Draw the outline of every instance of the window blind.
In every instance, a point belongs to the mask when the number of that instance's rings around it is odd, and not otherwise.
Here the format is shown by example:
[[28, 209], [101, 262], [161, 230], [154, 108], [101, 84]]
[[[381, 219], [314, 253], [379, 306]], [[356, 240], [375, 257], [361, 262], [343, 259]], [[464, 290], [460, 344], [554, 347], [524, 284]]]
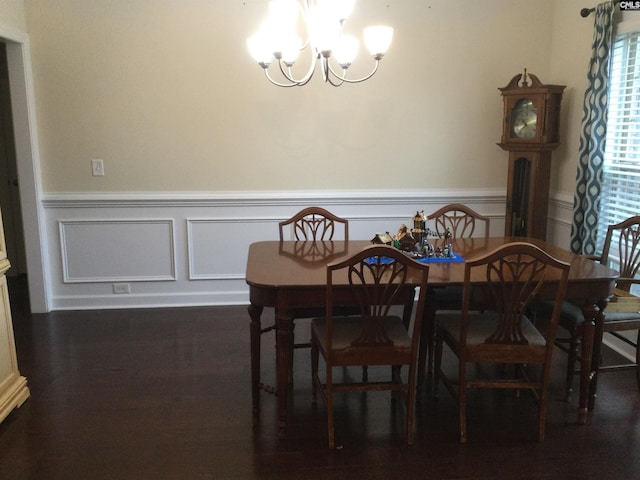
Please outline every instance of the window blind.
[[631, 216], [640, 214], [640, 30], [617, 35], [612, 51], [610, 69], [607, 130], [603, 171], [603, 180], [598, 231], [598, 245], [600, 250], [606, 234], [607, 226], [621, 221]]

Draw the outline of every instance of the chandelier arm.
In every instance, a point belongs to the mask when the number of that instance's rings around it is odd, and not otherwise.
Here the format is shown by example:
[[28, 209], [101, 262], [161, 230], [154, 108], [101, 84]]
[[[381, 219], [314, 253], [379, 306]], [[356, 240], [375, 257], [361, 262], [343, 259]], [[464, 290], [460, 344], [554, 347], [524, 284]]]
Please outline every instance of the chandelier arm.
[[297, 85], [299, 86], [303, 86], [307, 84], [313, 78], [315, 71], [315, 69], [311, 69], [308, 73], [306, 78]]
[[[346, 75], [346, 72], [343, 68], [343, 76], [337, 75], [331, 68], [329, 64], [329, 57], [321, 57], [321, 67], [323, 74], [323, 79], [325, 83], [329, 83], [332, 87], [337, 87], [341, 86], [344, 82], [344, 75]], [[335, 82], [334, 78], [340, 80]]]
[[[289, 83], [282, 83], [275, 80], [270, 76], [267, 68], [264, 69], [266, 78], [273, 84], [280, 87], [286, 87], [284, 88], [299, 86], [303, 86], [307, 84], [311, 79], [315, 70], [313, 69], [310, 70], [310, 73], [307, 78], [300, 81], [295, 81], [288, 75], [283, 71], [284, 77], [291, 82]], [[282, 72], [282, 67], [280, 67], [280, 68]]]
[[[332, 69], [329, 68], [329, 70], [326, 75], [325, 79], [325, 83], [326, 82], [335, 87], [337, 87], [341, 86], [344, 82], [344, 76], [339, 76], [334, 73]], [[340, 81], [338, 82], [334, 81], [334, 77], [338, 79]], [[344, 71], [342, 72], [346, 74], [346, 71], [342, 70]]]
[[361, 78], [357, 79], [346, 79], [346, 70], [343, 70], [344, 74], [342, 76], [335, 73], [329, 64], [328, 69], [331, 74], [337, 78], [341, 80], [341, 82], [352, 83], [359, 83], [364, 81], [370, 78], [377, 72], [380, 62], [377, 58], [375, 61], [375, 65], [372, 71], [367, 75]]
[[319, 55], [320, 63], [320, 69], [322, 70], [323, 80], [323, 81], [328, 82], [330, 77], [329, 73], [329, 69], [328, 58], [324, 57], [323, 57]]
[[309, 68], [306, 74], [300, 80], [296, 80], [291, 73], [291, 69], [289, 66], [287, 69], [289, 73], [287, 73], [283, 67], [283, 62], [281, 59], [279, 62], [279, 66], [282, 73], [285, 78], [290, 81], [300, 86], [306, 85], [314, 75], [316, 65], [321, 55], [320, 53], [314, 53], [313, 46], [309, 45], [311, 60]]
[[290, 67], [284, 68], [282, 60], [278, 62], [280, 70], [283, 76], [289, 81], [298, 86], [302, 86], [307, 84], [313, 76], [315, 68], [315, 59], [310, 68], [303, 78], [297, 81], [293, 76]]
[[301, 80], [296, 83], [297, 86], [305, 86], [310, 81], [313, 76], [315, 72], [315, 69], [311, 69], [307, 74], [307, 76]]
[[289, 67], [289, 73], [287, 72], [283, 66], [283, 62], [279, 59], [278, 64], [279, 68], [282, 75], [289, 81], [295, 84], [297, 86], [300, 82], [294, 79], [290, 73], [291, 71]]
[[292, 87], [300, 85], [297, 83], [292, 83], [286, 84], [275, 81], [269, 74], [267, 68], [264, 68], [265, 75], [268, 80], [273, 84], [280, 87]]

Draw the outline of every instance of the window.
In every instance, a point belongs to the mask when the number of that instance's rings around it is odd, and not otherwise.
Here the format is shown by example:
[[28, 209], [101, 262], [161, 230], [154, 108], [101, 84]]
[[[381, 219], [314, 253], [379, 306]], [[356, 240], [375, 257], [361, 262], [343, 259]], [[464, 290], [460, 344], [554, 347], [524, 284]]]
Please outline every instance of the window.
[[607, 128], [598, 232], [598, 252], [601, 250], [608, 225], [617, 223], [631, 216], [640, 214], [640, 29], [636, 26], [634, 31], [619, 33], [616, 37], [611, 54]]

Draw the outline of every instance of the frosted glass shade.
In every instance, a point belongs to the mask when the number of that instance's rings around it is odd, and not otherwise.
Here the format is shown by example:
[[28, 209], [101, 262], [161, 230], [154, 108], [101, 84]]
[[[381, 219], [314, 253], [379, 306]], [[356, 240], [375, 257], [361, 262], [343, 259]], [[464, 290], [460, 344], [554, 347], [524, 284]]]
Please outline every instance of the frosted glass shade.
[[342, 67], [343, 68], [347, 68], [350, 66], [358, 52], [359, 44], [358, 40], [354, 37], [350, 35], [342, 35], [334, 53], [335, 58]]
[[273, 53], [269, 45], [269, 42], [265, 41], [264, 35], [256, 34], [247, 39], [247, 46], [252, 57], [258, 64], [269, 66], [273, 57]]
[[365, 43], [371, 54], [375, 57], [382, 57], [387, 52], [393, 37], [393, 28], [388, 26], [372, 26], [364, 29], [363, 34]]

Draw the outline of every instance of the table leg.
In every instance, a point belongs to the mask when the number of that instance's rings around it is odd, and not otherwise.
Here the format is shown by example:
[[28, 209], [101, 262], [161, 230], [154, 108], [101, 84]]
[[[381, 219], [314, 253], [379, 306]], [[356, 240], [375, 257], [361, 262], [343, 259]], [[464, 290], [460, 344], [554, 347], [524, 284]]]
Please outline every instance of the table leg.
[[601, 351], [604, 329], [605, 309], [608, 303], [608, 299], [597, 302], [598, 310], [595, 319], [591, 367], [592, 376], [590, 384], [590, 388], [587, 406], [588, 410], [590, 411], [594, 409], [597, 393], [597, 388], [599, 372], [599, 368], [601, 359]]
[[248, 312], [251, 319], [250, 326], [250, 344], [251, 366], [251, 381], [252, 405], [253, 423], [254, 427], [259, 424], [260, 404], [260, 362], [261, 350], [260, 346], [261, 328], [261, 315], [264, 307], [251, 304], [248, 308]]
[[587, 419], [587, 413], [594, 408], [597, 389], [597, 379], [600, 360], [603, 331], [604, 316], [603, 311], [609, 301], [603, 300], [594, 304], [587, 304], [582, 308], [585, 319], [582, 330], [581, 349], [580, 386], [578, 424], [585, 424]]
[[277, 309], [275, 314], [276, 328], [276, 349], [277, 353], [276, 360], [277, 393], [278, 403], [278, 424], [279, 430], [278, 434], [281, 439], [286, 435], [287, 422], [287, 418], [289, 379], [290, 366], [292, 365], [293, 341], [293, 319], [290, 314]]
[[431, 386], [434, 373], [433, 370], [433, 345], [435, 329], [435, 310], [433, 307], [432, 295], [428, 294], [424, 312], [424, 316], [422, 326], [419, 346], [417, 376], [417, 380], [418, 400], [425, 389], [425, 384], [428, 388]]

